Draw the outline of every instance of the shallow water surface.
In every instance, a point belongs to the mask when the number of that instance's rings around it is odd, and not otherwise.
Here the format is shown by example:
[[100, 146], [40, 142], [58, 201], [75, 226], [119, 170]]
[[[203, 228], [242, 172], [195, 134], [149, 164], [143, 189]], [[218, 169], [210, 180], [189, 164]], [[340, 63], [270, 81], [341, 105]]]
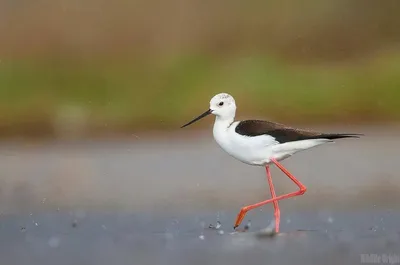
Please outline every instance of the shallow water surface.
[[[0, 201], [0, 255], [4, 264], [234, 264], [354, 264], [365, 263], [362, 257], [396, 257], [400, 256], [399, 232], [400, 216], [400, 179], [398, 172], [400, 141], [396, 129], [355, 128], [351, 130], [340, 128], [333, 131], [349, 131], [366, 133], [362, 139], [348, 139], [297, 154], [283, 163], [308, 189], [305, 195], [280, 202], [281, 212], [281, 234], [275, 237], [259, 237], [257, 231], [268, 226], [273, 218], [272, 205], [250, 211], [244, 222], [252, 221], [249, 233], [231, 234], [236, 215], [242, 206], [270, 198], [264, 169], [243, 164], [228, 156], [215, 144], [209, 132], [186, 139], [167, 137], [162, 138], [103, 141], [61, 142], [36, 144], [4, 143], [0, 144]], [[272, 177], [278, 194], [291, 192], [297, 189], [278, 169], [272, 168]], [[207, 229], [210, 223], [215, 224], [218, 219], [223, 224], [220, 230]]]
[[[46, 214], [22, 216], [5, 216], [1, 217], [0, 242], [0, 254], [4, 264], [166, 264], [239, 264], [249, 263], [254, 264], [276, 263], [283, 264], [360, 264], [362, 254], [374, 254], [399, 256], [400, 242], [400, 232], [398, 228], [400, 221], [400, 214], [389, 211], [361, 213], [332, 213], [328, 216], [317, 212], [299, 213], [287, 213], [282, 226], [282, 232], [274, 237], [262, 236], [258, 233], [261, 224], [269, 222], [272, 217], [269, 213], [263, 219], [260, 215], [254, 216], [253, 224], [248, 232], [232, 234], [231, 222], [235, 215], [226, 213], [173, 216], [148, 214], [88, 213], [80, 211], [68, 213], [61, 212]], [[208, 223], [216, 222], [217, 218], [223, 225], [217, 230], [208, 228]]]

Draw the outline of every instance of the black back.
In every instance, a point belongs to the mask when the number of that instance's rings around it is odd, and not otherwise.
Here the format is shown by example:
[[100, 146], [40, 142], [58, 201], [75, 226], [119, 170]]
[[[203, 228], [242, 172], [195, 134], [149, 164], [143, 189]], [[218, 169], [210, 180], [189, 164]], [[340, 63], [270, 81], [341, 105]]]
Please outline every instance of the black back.
[[258, 120], [246, 120], [241, 122], [236, 126], [235, 131], [236, 133], [247, 136], [252, 137], [263, 135], [269, 135], [275, 138], [275, 140], [281, 143], [311, 139], [334, 139], [352, 137], [357, 137], [361, 134], [328, 134], [298, 129], [292, 128], [281, 124], [268, 121]]

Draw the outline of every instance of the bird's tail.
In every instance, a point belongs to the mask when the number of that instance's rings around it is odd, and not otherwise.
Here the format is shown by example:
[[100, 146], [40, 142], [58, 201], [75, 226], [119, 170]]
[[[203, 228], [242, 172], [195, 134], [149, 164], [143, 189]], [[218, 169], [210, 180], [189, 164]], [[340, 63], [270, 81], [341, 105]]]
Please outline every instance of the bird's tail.
[[342, 134], [335, 133], [337, 134], [323, 134], [318, 137], [331, 140], [337, 139], [344, 138], [359, 138], [359, 137], [364, 135], [362, 134], [348, 134], [340, 133]]

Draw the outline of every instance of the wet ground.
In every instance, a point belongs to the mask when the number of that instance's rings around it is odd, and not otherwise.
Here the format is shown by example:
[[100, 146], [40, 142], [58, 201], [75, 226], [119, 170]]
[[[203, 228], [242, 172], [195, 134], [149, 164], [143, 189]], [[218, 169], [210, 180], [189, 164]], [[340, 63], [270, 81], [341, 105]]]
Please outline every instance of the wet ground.
[[[203, 214], [196, 216], [174, 216], [107, 213], [108, 214], [91, 213], [69, 214], [55, 213], [26, 216], [10, 216], [2, 218], [0, 249], [3, 264], [157, 264], [248, 264], [331, 264], [361, 264], [361, 254], [393, 255], [393, 259], [399, 256], [400, 244], [398, 224], [400, 223], [400, 214], [389, 211], [364, 213], [334, 213], [330, 216], [322, 216], [316, 212], [300, 213], [288, 212], [285, 219], [284, 232], [274, 237], [263, 236], [255, 232], [248, 232], [232, 234], [231, 221], [234, 216], [230, 214], [220, 213], [221, 226], [219, 230], [207, 229], [208, 222], [216, 222], [216, 214]], [[266, 213], [264, 217], [255, 217], [251, 222], [256, 224], [249, 229], [257, 232], [263, 222], [267, 222], [271, 215]], [[299, 227], [306, 231], [297, 231]]]
[[[400, 263], [400, 179], [397, 173], [400, 145], [397, 129], [388, 127], [383, 129], [357, 128], [346, 131], [367, 133], [363, 139], [348, 139], [300, 153], [284, 162], [285, 166], [308, 187], [307, 193], [299, 198], [281, 201], [281, 234], [274, 237], [262, 237], [257, 231], [268, 226], [273, 218], [272, 206], [250, 212], [244, 222], [251, 220], [250, 232], [231, 234], [235, 217], [241, 206], [269, 198], [269, 191], [263, 169], [242, 164], [225, 154], [213, 141], [209, 132], [180, 139], [169, 135], [151, 140], [140, 136], [129, 140], [38, 143], [2, 143], [0, 147], [0, 166], [2, 173], [0, 180], [0, 255], [3, 264], [258, 264], [323, 264]], [[273, 179], [278, 193], [293, 192], [297, 188], [277, 170], [272, 169]], [[207, 229], [210, 223], [215, 225], [218, 219], [222, 225], [220, 229]]]

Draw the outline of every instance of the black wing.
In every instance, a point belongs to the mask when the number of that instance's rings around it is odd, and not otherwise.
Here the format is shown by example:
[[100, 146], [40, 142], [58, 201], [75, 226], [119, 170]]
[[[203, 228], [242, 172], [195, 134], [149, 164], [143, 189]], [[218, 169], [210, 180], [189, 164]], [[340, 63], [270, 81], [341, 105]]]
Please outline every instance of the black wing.
[[311, 139], [334, 139], [354, 137], [358, 137], [362, 134], [329, 134], [310, 131], [292, 128], [281, 124], [268, 121], [256, 120], [247, 120], [239, 122], [234, 131], [239, 134], [252, 137], [256, 136], [265, 135], [269, 135], [275, 138], [275, 140], [281, 143]]

